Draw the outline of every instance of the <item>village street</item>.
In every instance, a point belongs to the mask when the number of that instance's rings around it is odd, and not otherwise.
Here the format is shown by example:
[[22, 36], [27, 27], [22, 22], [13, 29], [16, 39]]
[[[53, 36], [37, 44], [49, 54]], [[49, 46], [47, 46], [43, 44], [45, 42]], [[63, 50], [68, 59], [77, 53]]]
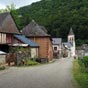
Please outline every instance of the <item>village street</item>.
[[53, 63], [49, 64], [42, 65], [38, 66], [30, 67], [23, 67], [19, 68], [15, 67], [12, 67], [4, 71], [1, 71], [0, 74], [0, 88], [76, 88], [74, 83], [71, 70], [72, 66], [73, 59], [66, 58], [62, 59], [64, 58], [60, 59]]

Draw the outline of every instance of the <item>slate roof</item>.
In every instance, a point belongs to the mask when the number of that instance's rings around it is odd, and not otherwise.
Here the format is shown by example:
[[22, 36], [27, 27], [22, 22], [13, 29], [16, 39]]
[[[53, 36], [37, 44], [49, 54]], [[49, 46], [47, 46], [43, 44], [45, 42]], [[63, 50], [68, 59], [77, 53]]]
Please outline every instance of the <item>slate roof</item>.
[[55, 45], [61, 44], [62, 43], [62, 39], [60, 38], [52, 38], [52, 43]]
[[47, 33], [47, 31], [45, 27], [44, 26], [40, 26], [42, 30], [46, 33]]
[[72, 46], [72, 44], [68, 42], [66, 42], [62, 43], [66, 46], [67, 46], [67, 47], [69, 50]]
[[74, 35], [72, 28], [71, 28], [68, 35]]
[[5, 55], [6, 53], [2, 51], [0, 51], [0, 55]]
[[14, 35], [14, 37], [15, 37], [24, 43], [27, 44], [32, 47], [38, 47], [40, 46], [36, 43], [30, 40], [23, 35]]
[[19, 32], [14, 21], [12, 16], [11, 13], [7, 12], [5, 13], [1, 13], [0, 16], [0, 32], [4, 33], [8, 33], [19, 34]]
[[45, 27], [38, 25], [33, 19], [27, 26], [23, 28], [22, 33], [23, 35], [28, 36], [51, 36], [49, 35], [48, 35], [46, 30]]

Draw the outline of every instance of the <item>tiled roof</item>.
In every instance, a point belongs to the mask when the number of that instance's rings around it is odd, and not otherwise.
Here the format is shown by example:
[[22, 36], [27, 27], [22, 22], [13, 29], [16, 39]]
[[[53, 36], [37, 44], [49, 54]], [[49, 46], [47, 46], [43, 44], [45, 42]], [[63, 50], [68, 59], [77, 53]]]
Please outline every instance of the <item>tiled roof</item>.
[[61, 38], [52, 38], [53, 41], [51, 42], [56, 45], [61, 44], [62, 40]]
[[50, 36], [46, 33], [46, 29], [42, 26], [38, 25], [33, 19], [31, 23], [30, 21], [30, 25], [29, 23], [24, 29], [23, 27], [22, 34], [24, 34], [26, 36]]
[[30, 40], [23, 35], [14, 35], [14, 37], [15, 37], [24, 43], [27, 44], [32, 47], [38, 47], [40, 46], [36, 43]]
[[0, 16], [0, 32], [7, 33], [19, 34], [19, 32], [13, 19], [10, 13], [6, 12], [7, 13], [1, 13]]

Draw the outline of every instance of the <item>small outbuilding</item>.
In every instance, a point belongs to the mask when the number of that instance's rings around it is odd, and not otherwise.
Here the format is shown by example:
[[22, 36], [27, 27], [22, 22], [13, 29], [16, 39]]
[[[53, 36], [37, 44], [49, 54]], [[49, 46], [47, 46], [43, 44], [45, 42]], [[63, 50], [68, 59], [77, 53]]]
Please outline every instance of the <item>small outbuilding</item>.
[[[19, 47], [20, 46], [24, 48], [26, 48], [30, 53], [30, 57], [33, 58], [40, 56], [38, 54], [39, 45], [31, 40], [30, 40], [23, 35], [14, 35], [14, 42], [13, 40], [14, 44], [13, 42], [12, 46], [17, 47], [18, 46]], [[30, 50], [28, 50], [28, 49], [29, 49]]]

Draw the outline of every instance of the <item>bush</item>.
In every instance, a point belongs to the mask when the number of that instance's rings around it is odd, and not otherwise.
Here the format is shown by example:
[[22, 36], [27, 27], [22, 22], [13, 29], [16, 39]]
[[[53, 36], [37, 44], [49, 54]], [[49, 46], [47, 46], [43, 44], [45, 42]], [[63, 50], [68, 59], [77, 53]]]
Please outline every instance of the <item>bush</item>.
[[5, 66], [0, 66], [0, 70], [4, 70], [5, 68]]
[[[78, 60], [75, 60], [73, 64], [73, 74], [78, 83], [79, 83], [80, 87], [76, 87], [78, 88], [82, 87], [80, 88], [88, 88], [88, 73], [86, 73], [82, 71], [83, 69], [80, 68], [84, 68], [84, 71], [88, 70], [86, 69], [88, 68], [82, 67], [82, 64], [80, 63], [80, 66]], [[81, 60], [79, 60], [80, 61], [81, 63]]]
[[88, 56], [85, 56], [82, 61], [84, 64], [87, 69], [88, 67]]
[[84, 73], [84, 72], [87, 73], [88, 73], [88, 56], [86, 56], [82, 59], [78, 59], [78, 62], [80, 66], [80, 71]]
[[39, 63], [35, 61], [31, 60], [27, 60], [26, 63], [26, 65], [38, 65]]

